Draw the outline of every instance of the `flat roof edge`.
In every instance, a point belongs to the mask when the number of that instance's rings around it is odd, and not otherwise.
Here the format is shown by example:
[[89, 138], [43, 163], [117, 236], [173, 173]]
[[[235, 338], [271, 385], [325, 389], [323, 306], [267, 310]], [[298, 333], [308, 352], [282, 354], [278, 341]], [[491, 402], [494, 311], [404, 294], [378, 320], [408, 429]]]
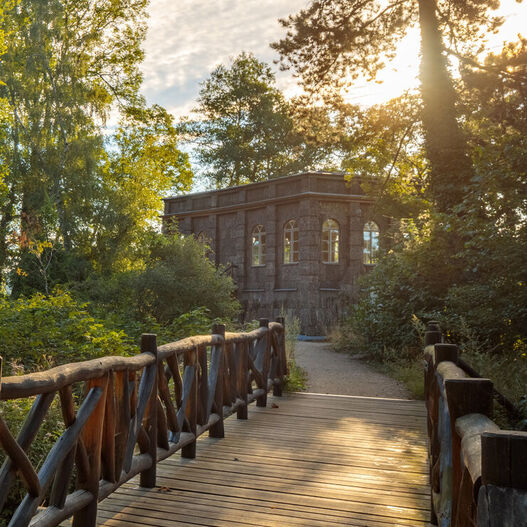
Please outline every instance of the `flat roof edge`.
[[228, 192], [266, 184], [271, 182], [295, 178], [303, 176], [307, 176], [311, 175], [344, 177], [349, 173], [342, 171], [335, 172], [319, 171], [308, 171], [306, 172], [301, 172], [269, 179], [262, 181], [255, 182], [219, 189], [214, 189], [191, 193], [165, 197], [163, 201], [192, 197], [197, 197], [217, 193]]

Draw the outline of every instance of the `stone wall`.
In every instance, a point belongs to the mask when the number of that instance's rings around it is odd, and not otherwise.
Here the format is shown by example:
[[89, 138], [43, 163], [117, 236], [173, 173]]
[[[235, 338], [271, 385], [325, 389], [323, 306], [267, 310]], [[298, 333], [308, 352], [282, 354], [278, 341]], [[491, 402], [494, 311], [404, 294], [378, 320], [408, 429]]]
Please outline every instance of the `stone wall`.
[[[357, 292], [357, 278], [365, 270], [362, 261], [362, 230], [371, 210], [372, 200], [361, 194], [359, 184], [347, 185], [343, 174], [315, 173], [304, 173], [245, 186], [165, 199], [165, 225], [175, 218], [182, 233], [199, 235], [208, 240], [215, 257], [216, 264], [227, 266], [237, 285], [238, 296], [243, 307], [243, 316], [246, 320], [262, 317], [277, 317], [284, 310], [301, 318], [302, 333], [309, 335], [325, 334], [341, 315], [343, 297], [352, 298]], [[340, 234], [339, 263], [323, 264], [321, 256], [322, 222], [329, 218], [338, 221]], [[287, 264], [283, 262], [283, 229], [286, 222], [295, 218], [299, 228], [299, 262]], [[265, 265], [253, 266], [251, 260], [251, 234], [255, 225], [264, 225], [266, 233], [266, 251]], [[373, 217], [382, 228], [383, 220]]]

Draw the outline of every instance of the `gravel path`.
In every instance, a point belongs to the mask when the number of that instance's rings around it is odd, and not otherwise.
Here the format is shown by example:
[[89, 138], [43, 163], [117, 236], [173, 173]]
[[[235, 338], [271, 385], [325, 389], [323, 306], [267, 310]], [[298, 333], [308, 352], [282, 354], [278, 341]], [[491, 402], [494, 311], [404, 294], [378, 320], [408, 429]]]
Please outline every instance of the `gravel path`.
[[375, 371], [365, 363], [346, 354], [341, 354], [330, 350], [327, 343], [298, 341], [295, 348], [295, 357], [297, 364], [305, 370], [308, 376], [307, 391], [314, 393], [347, 395], [410, 399], [411, 395], [402, 384], [395, 380]]

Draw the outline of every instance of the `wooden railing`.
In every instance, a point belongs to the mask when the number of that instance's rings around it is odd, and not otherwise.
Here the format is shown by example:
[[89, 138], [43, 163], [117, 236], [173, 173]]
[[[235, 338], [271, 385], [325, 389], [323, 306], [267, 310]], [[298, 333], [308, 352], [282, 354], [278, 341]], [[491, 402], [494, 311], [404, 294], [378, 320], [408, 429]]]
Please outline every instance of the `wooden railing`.
[[[236, 412], [239, 419], [247, 419], [247, 405], [256, 399], [257, 406], [266, 406], [267, 394], [272, 386], [274, 395], [281, 395], [283, 379], [287, 372], [283, 318], [274, 324], [262, 318], [259, 329], [246, 333], [225, 333], [225, 326], [216, 325], [210, 336], [196, 336], [158, 347], [154, 334], [143, 334], [140, 354], [134, 357], [109, 357], [60, 366], [50, 370], [16, 377], [0, 378], [0, 400], [11, 400], [37, 396], [16, 440], [0, 416], [0, 443], [7, 457], [0, 471], [0, 510], [11, 486], [18, 477], [28, 491], [12, 516], [9, 526], [53, 526], [73, 515], [73, 527], [95, 526], [98, 503], [135, 475], [140, 474], [140, 485], [148, 488], [156, 485], [156, 464], [181, 449], [182, 457], [194, 458], [196, 454], [196, 439], [207, 430], [212, 437], [224, 437], [223, 419]], [[65, 430], [51, 449], [37, 472], [27, 453], [58, 393]]]
[[511, 411], [511, 404], [495, 390], [491, 381], [480, 376], [458, 357], [458, 350], [455, 345], [442, 342], [442, 335], [437, 323], [431, 322], [425, 335], [425, 396], [428, 413], [428, 430], [430, 450], [430, 479], [432, 491], [432, 523], [445, 527], [486, 527], [527, 527], [527, 433], [503, 430], [491, 420], [495, 398]]

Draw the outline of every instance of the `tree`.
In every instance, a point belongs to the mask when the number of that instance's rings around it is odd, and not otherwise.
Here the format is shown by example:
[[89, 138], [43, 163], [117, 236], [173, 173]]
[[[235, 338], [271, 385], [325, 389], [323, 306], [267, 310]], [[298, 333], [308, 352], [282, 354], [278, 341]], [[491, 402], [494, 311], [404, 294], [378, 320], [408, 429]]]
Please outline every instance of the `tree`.
[[218, 66], [202, 85], [196, 109], [200, 119], [184, 123], [181, 128], [195, 141], [198, 160], [205, 168], [204, 174], [216, 187], [231, 186], [268, 179], [314, 166], [326, 156], [326, 152], [314, 142], [305, 141], [303, 130], [296, 126], [294, 105], [287, 103], [282, 94], [274, 85], [275, 77], [269, 66], [247, 53], [241, 53], [228, 68], [222, 65]]
[[302, 78], [306, 87], [315, 90], [324, 84], [338, 85], [362, 73], [373, 78], [384, 65], [384, 61], [393, 57], [398, 43], [410, 27], [418, 23], [421, 30], [421, 66], [420, 70], [422, 106], [421, 116], [425, 139], [426, 154], [430, 164], [430, 192], [440, 211], [450, 212], [464, 199], [465, 187], [473, 173], [466, 140], [457, 119], [456, 96], [448, 70], [443, 35], [448, 37], [450, 49], [456, 49], [457, 55], [474, 62], [475, 51], [470, 46], [485, 30], [494, 30], [502, 20], [489, 16], [489, 9], [499, 6], [495, 0], [453, 2], [449, 0], [398, 0], [389, 2], [348, 0], [316, 0], [298, 14], [281, 21], [288, 30], [286, 37], [272, 46], [281, 53], [283, 67], [293, 67]]
[[11, 131], [12, 151], [16, 153], [11, 161], [11, 175], [18, 185], [13, 181], [12, 198], [5, 207], [14, 207], [13, 201], [20, 198], [22, 232], [30, 238], [49, 221], [55, 222], [66, 250], [71, 248], [75, 237], [76, 221], [84, 207], [84, 199], [90, 196], [94, 169], [103, 147], [97, 121], [104, 122], [114, 101], [135, 97], [141, 78], [137, 67], [142, 55], [140, 45], [145, 29], [143, 21], [145, 0], [121, 0], [94, 3], [88, 0], [73, 2], [59, 0], [44, 3], [33, 0], [22, 0], [5, 14], [4, 24], [10, 35], [6, 52], [0, 64], [0, 76], [6, 84], [0, 92], [8, 102], [12, 122]]
[[[138, 209], [150, 219], [159, 209], [159, 201], [153, 202], [151, 191], [165, 191], [178, 185], [179, 177], [182, 189], [189, 186], [189, 167], [185, 157], [175, 146], [175, 132], [168, 116], [159, 108], [148, 109], [139, 94], [142, 77], [138, 67], [144, 55], [140, 48], [146, 32], [146, 0], [54, 0], [50, 2], [19, 0], [16, 4], [5, 6], [0, 30], [10, 35], [0, 62], [0, 99], [5, 101], [6, 116], [0, 125], [0, 165], [3, 171], [3, 184], [0, 188], [0, 272], [5, 273], [10, 256], [26, 251], [31, 243], [52, 242], [57, 257], [63, 251], [94, 260], [109, 252], [92, 250], [94, 243], [103, 239], [129, 244], [131, 225], [136, 229], [142, 224], [137, 217], [126, 227], [126, 237], [116, 221], [123, 197], [132, 198], [132, 188], [138, 193], [131, 201], [137, 207], [142, 191], [145, 199]], [[126, 117], [127, 130], [120, 128], [115, 139], [116, 149], [108, 148], [106, 122], [111, 112], [117, 110]], [[114, 244], [110, 247], [116, 256], [120, 253]], [[144, 170], [140, 183], [139, 166]], [[113, 214], [112, 226], [107, 219]], [[110, 236], [112, 228], [119, 231]], [[147, 161], [147, 156], [157, 156]]]
[[[446, 214], [429, 208], [404, 225], [404, 233], [363, 281], [364, 289], [358, 306], [353, 308], [353, 328], [366, 338], [366, 346], [380, 357], [390, 347], [399, 350], [419, 344], [411, 316], [441, 320], [453, 340], [459, 342], [470, 340], [470, 345], [483, 351], [490, 350], [513, 358], [514, 369], [525, 363], [527, 340], [527, 271], [524, 262], [527, 251], [527, 138], [527, 41], [521, 39], [517, 42], [507, 44], [500, 53], [490, 54], [478, 68], [467, 64], [461, 69], [460, 90], [460, 104], [474, 171], [462, 201], [457, 205], [455, 214]], [[463, 242], [454, 253], [447, 237], [432, 236], [438, 227], [456, 232]], [[492, 356], [492, 363], [501, 359], [497, 356]], [[509, 74], [503, 73], [505, 65]]]
[[360, 178], [362, 187], [366, 194], [376, 196], [376, 206], [382, 214], [397, 218], [404, 218], [418, 214], [428, 207], [423, 192], [425, 186], [428, 165], [424, 156], [423, 148], [422, 127], [419, 117], [421, 106], [419, 99], [415, 94], [405, 94], [388, 102], [365, 108], [345, 102], [339, 94], [324, 98], [326, 103], [323, 107], [330, 118], [331, 142], [340, 162], [340, 167], [348, 171], [351, 178]]
[[161, 106], [146, 107], [139, 105], [127, 109], [115, 134], [110, 140], [106, 162], [101, 169], [99, 195], [94, 210], [96, 230], [87, 228], [83, 242], [99, 270], [104, 272], [128, 269], [132, 266], [136, 248], [141, 243], [143, 235], [149, 229], [159, 213], [160, 197], [168, 192], [176, 193], [190, 190], [193, 175], [187, 154], [178, 149], [178, 135], [174, 126], [172, 116]]
[[[5, 44], [5, 36], [6, 36], [4, 31], [0, 31], [0, 56], [4, 53], [6, 49]], [[4, 17], [4, 12], [5, 6], [0, 6], [0, 22], [2, 22]]]

